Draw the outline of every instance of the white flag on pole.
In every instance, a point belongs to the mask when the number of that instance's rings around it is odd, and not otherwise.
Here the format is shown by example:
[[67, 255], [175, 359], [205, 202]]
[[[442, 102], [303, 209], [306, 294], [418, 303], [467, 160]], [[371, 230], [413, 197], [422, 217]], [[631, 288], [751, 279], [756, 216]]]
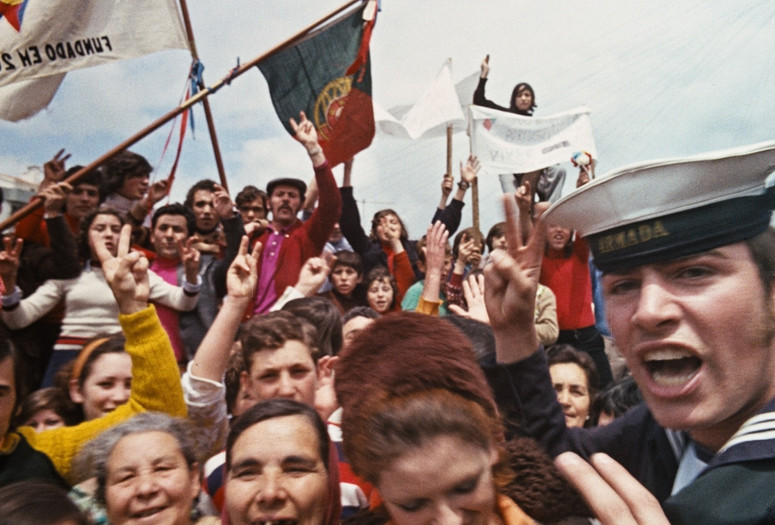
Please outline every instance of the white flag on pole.
[[[388, 112], [375, 103], [375, 119], [379, 128], [382, 133], [392, 136], [412, 139], [425, 138], [444, 135], [448, 125], [452, 125], [455, 132], [465, 130], [467, 124], [464, 109], [471, 101], [473, 87], [467, 94], [468, 78], [457, 84], [453, 84], [450, 61], [446, 61], [442, 67], [434, 82], [429, 86], [413, 106], [408, 108], [404, 106], [392, 108]], [[466, 97], [464, 101], [461, 97]]]
[[[175, 0], [14, 0], [9, 2], [0, 0], [0, 118], [15, 120], [30, 116], [46, 106], [67, 71], [140, 56], [165, 49], [189, 48]], [[36, 84], [34, 79], [41, 79], [42, 84]]]
[[478, 106], [472, 105], [469, 108], [469, 123], [471, 130], [473, 154], [477, 156], [483, 168], [492, 173], [526, 173], [568, 161], [575, 152], [586, 151], [597, 157], [588, 109], [583, 107], [547, 117], [528, 117]]

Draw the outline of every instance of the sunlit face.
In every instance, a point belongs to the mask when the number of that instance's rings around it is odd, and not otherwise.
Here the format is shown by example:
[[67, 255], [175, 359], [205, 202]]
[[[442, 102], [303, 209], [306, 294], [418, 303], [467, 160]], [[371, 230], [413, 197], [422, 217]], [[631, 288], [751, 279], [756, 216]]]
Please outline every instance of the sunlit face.
[[94, 217], [88, 231], [89, 237], [89, 243], [92, 260], [98, 260], [94, 247], [98, 243], [103, 244], [113, 256], [116, 256], [118, 248], [118, 242], [122, 226], [120, 219], [112, 214], [106, 214], [100, 213]]
[[272, 218], [275, 223], [281, 227], [287, 226], [293, 223], [296, 219], [297, 213], [301, 206], [301, 196], [299, 190], [294, 186], [281, 184], [274, 187], [272, 193], [269, 198], [269, 205], [272, 212]]
[[195, 225], [198, 232], [205, 233], [211, 232], [217, 227], [219, 220], [214, 207], [213, 192], [209, 190], [198, 190], [194, 192], [192, 203], [192, 209], [195, 219]]
[[74, 187], [71, 192], [67, 195], [65, 207], [68, 215], [75, 219], [79, 219], [98, 207], [99, 201], [99, 188], [93, 184], [81, 183]]
[[584, 371], [577, 363], [557, 363], [551, 365], [549, 369], [552, 383], [565, 416], [566, 426], [571, 427], [583, 427], [589, 416], [591, 401], [588, 382]]
[[29, 426], [35, 429], [36, 432], [57, 428], [65, 426], [65, 421], [53, 410], [47, 408], [38, 411], [31, 415], [27, 420], [22, 423], [23, 426]]
[[171, 259], [179, 258], [178, 243], [184, 243], [189, 234], [186, 217], [182, 215], [165, 214], [157, 218], [152, 234], [152, 240], [155, 253], [160, 257]]
[[602, 280], [609, 323], [612, 333], [651, 411], [662, 426], [691, 432], [693, 438], [707, 447], [717, 449], [751, 416], [775, 395], [775, 350], [772, 343], [774, 298], [766, 293], [748, 247], [743, 243], [736, 243], [683, 259], [641, 266], [626, 272], [605, 274]]
[[401, 223], [398, 217], [393, 214], [388, 214], [380, 218], [379, 222], [376, 227], [375, 233], [377, 238], [381, 243], [386, 244], [390, 242], [391, 238], [398, 238], [402, 231]]
[[239, 205], [238, 209], [242, 217], [243, 223], [256, 222], [266, 218], [266, 209], [263, 201], [260, 197], [252, 201], [246, 202]]
[[345, 323], [344, 323], [342, 328], [343, 334], [343, 348], [349, 346], [357, 335], [359, 333], [365, 329], [374, 322], [374, 319], [358, 316], [350, 319]]
[[391, 308], [394, 298], [394, 294], [393, 289], [387, 279], [379, 279], [373, 281], [369, 286], [367, 293], [367, 300], [370, 307], [378, 313], [383, 314], [387, 312]]
[[515, 100], [515, 104], [518, 110], [523, 111], [528, 111], [532, 107], [533, 101], [533, 95], [529, 89], [524, 88], [519, 90], [516, 96]]
[[483, 449], [478, 445], [464, 441], [457, 436], [441, 435], [432, 438], [402, 454], [390, 464], [389, 468], [380, 474], [377, 487], [394, 525], [425, 525], [444, 523], [471, 525], [487, 525], [494, 522], [496, 494], [492, 473], [492, 468], [498, 457], [494, 449]]
[[325, 518], [328, 499], [328, 474], [320, 450], [317, 434], [308, 421], [301, 415], [290, 415], [262, 421], [245, 430], [234, 443], [231, 453], [231, 464], [226, 483], [226, 504], [231, 525], [248, 525], [278, 523], [292, 523], [296, 525], [322, 525]]
[[342, 296], [349, 297], [355, 289], [357, 285], [361, 282], [362, 278], [354, 268], [348, 266], [340, 265], [334, 268], [330, 275], [331, 282], [335, 290]]
[[109, 352], [99, 356], [92, 364], [91, 369], [82, 386], [77, 385], [77, 380], [72, 380], [70, 384], [70, 397], [75, 402], [81, 404], [86, 420], [96, 419], [111, 412], [128, 401], [130, 395], [132, 376], [132, 365], [130, 356], [123, 352]]
[[557, 225], [550, 225], [547, 229], [547, 241], [549, 249], [555, 251], [562, 251], [571, 239], [571, 230]]
[[0, 440], [3, 440], [8, 432], [11, 419], [14, 414], [16, 399], [16, 393], [13, 362], [12, 357], [8, 356], [0, 360]]
[[194, 499], [199, 492], [198, 471], [195, 464], [190, 469], [175, 437], [165, 432], [152, 431], [130, 434], [120, 439], [109, 455], [106, 467], [106, 508], [108, 517], [113, 525], [191, 525], [190, 514]]
[[304, 343], [294, 340], [290, 340], [277, 349], [263, 349], [252, 354], [248, 372], [242, 372], [241, 379], [246, 388], [253, 393], [257, 401], [278, 398], [286, 398], [310, 405], [314, 405], [317, 376], [316, 366], [309, 349]]
[[149, 184], [150, 173], [143, 173], [125, 177], [122, 186], [119, 188], [118, 193], [125, 198], [132, 200], [137, 200], [142, 199], [148, 190]]

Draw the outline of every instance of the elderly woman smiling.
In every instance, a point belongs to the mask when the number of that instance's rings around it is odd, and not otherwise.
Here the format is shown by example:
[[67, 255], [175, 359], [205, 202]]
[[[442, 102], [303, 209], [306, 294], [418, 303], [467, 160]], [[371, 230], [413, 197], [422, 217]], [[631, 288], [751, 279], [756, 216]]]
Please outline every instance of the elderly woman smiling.
[[158, 413], [142, 413], [105, 432], [88, 445], [97, 478], [97, 499], [104, 503], [111, 525], [123, 525], [149, 523], [156, 525], [193, 525], [192, 512], [193, 503], [199, 492], [199, 466], [193, 428], [187, 421]]

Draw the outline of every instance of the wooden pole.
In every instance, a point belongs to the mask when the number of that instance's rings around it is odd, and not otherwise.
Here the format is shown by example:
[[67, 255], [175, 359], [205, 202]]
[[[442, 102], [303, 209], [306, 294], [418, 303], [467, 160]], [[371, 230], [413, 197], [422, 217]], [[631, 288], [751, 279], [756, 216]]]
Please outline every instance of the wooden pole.
[[[209, 101], [208, 98], [203, 99], [202, 104], [205, 115], [219, 177], [220, 185], [228, 192], [229, 190], [216, 132]], [[179, 0], [179, 2], [193, 60], [199, 62], [199, 57], [195, 42], [193, 30], [187, 5], [186, 0]]]
[[[294, 44], [297, 39], [301, 38], [314, 28], [362, 0], [351, 0], [312, 24], [285, 41], [230, 72], [227, 76], [217, 82], [213, 86], [203, 89], [177, 107], [157, 119], [145, 128], [131, 136], [109, 151], [71, 175], [63, 181], [72, 184], [88, 172], [96, 168], [120, 152], [130, 147], [197, 103], [205, 99], [223, 86], [228, 84], [236, 78], [254, 67], [260, 62], [275, 53]], [[43, 200], [36, 195], [31, 201], [8, 218], [0, 223], [0, 231], [3, 231], [23, 218], [42, 205]]]
[[448, 177], [454, 178], [453, 172], [452, 161], [452, 153], [453, 147], [452, 143], [453, 133], [453, 128], [452, 124], [448, 124], [446, 131], [447, 145], [446, 151], [447, 155], [446, 162], [446, 172]]
[[[478, 176], [474, 178], [471, 186], [472, 204], [472, 226], [477, 230], [481, 231], [480, 227], [479, 218], [479, 201], [478, 180]], [[470, 136], [469, 141], [469, 156], [473, 153], [472, 143], [472, 139]]]

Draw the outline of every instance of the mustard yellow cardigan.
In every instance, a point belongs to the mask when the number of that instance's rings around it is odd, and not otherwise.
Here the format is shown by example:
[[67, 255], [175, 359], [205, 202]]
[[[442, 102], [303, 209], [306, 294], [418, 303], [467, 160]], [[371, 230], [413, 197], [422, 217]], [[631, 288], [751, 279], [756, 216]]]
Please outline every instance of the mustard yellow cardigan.
[[[16, 432], [24, 436], [31, 446], [49, 457], [57, 470], [72, 485], [71, 470], [73, 460], [83, 445], [107, 429], [141, 412], [148, 411], [157, 411], [180, 417], [186, 417], [187, 411], [183, 396], [178, 367], [168, 336], [162, 327], [153, 306], [149, 306], [142, 311], [128, 315], [120, 315], [119, 320], [126, 339], [125, 350], [132, 358], [132, 386], [129, 401], [105, 416], [70, 427], [64, 427], [37, 433], [30, 427], [19, 427]], [[14, 434], [10, 432], [2, 448], [13, 446]]]

